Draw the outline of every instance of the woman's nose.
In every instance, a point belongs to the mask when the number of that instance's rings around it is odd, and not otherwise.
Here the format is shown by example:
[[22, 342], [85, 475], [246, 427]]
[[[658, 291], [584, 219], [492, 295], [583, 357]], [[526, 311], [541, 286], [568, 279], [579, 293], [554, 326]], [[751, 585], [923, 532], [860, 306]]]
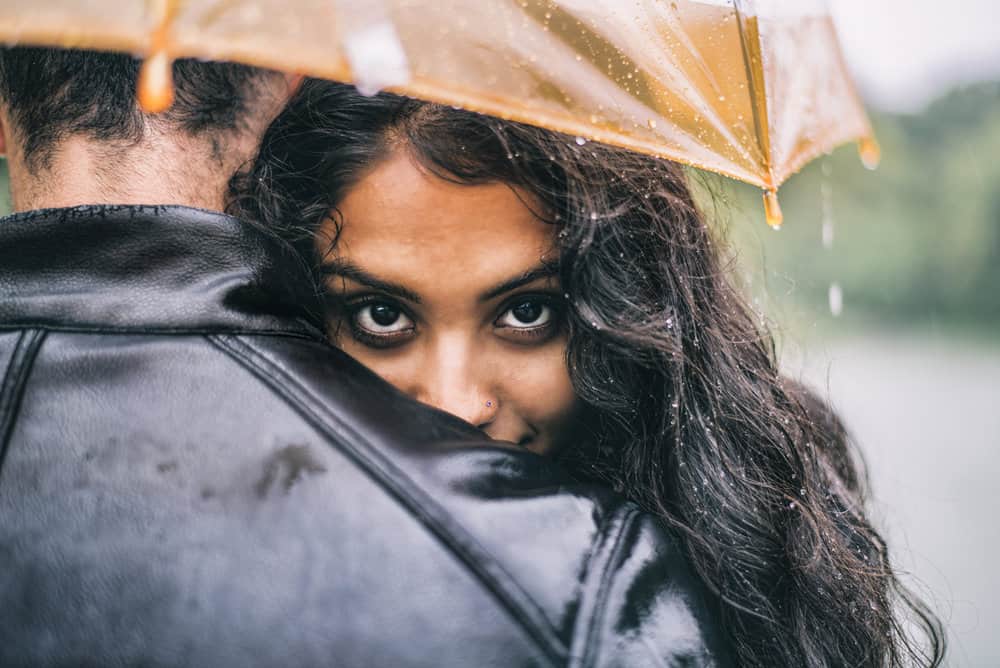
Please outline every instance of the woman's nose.
[[438, 352], [425, 366], [417, 385], [418, 389], [414, 394], [417, 399], [436, 408], [452, 414], [482, 429], [488, 427], [496, 417], [499, 407], [498, 399], [488, 390], [488, 383], [478, 375], [475, 362], [467, 352], [446, 348]]

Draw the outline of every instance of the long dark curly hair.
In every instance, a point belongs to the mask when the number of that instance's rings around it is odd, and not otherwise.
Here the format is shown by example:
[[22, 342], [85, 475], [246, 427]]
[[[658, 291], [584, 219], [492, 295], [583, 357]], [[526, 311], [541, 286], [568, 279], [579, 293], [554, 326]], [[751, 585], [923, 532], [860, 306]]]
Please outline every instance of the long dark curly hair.
[[585, 444], [560, 456], [576, 476], [609, 484], [661, 518], [678, 532], [694, 567], [722, 603], [724, 626], [742, 666], [939, 666], [944, 652], [944, 635], [935, 616], [901, 585], [890, 565], [885, 544], [865, 515], [863, 471], [835, 414], [808, 390], [780, 376], [771, 339], [728, 276], [718, 244], [695, 203], [683, 170], [673, 163], [530, 126], [389, 94], [365, 98], [348, 85], [309, 80], [265, 135], [257, 161], [232, 181], [231, 212], [278, 232], [309, 264], [319, 266], [313, 237], [353, 184], [392, 151], [403, 147], [437, 176], [461, 184], [505, 182], [532, 194], [557, 231], [562, 285], [567, 294], [568, 368], [578, 396], [587, 407]]

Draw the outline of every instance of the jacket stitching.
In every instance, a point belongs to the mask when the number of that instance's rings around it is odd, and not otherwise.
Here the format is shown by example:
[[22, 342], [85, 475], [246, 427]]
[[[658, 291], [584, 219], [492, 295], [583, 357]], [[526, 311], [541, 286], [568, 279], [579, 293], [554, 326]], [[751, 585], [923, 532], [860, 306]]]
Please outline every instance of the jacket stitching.
[[38, 330], [27, 330], [20, 335], [13, 352], [0, 388], [0, 472], [2, 472], [4, 463], [15, 421], [15, 417], [19, 409], [24, 387], [38, 352], [45, 337], [45, 333]]
[[[500, 565], [459, 526], [449, 521], [445, 512], [401, 471], [372, 448], [361, 449], [354, 446], [353, 442], [367, 442], [366, 438], [328, 409], [308, 390], [251, 344], [235, 337], [215, 335], [206, 338], [260, 379], [330, 439], [331, 443], [345, 454], [375, 482], [385, 489], [416, 519], [429, 529], [483, 584], [536, 643], [554, 666], [566, 659], [566, 649], [536, 603]], [[342, 433], [330, 430], [330, 422], [334, 422]]]
[[613, 577], [622, 555], [626, 536], [631, 532], [638, 509], [633, 506], [624, 506], [616, 515], [622, 516], [621, 522], [610, 543], [608, 554], [601, 570], [598, 590], [594, 598], [593, 609], [587, 628], [583, 653], [578, 664], [580, 666], [592, 666], [597, 659], [600, 646], [600, 638], [599, 631], [601, 623], [604, 620]]

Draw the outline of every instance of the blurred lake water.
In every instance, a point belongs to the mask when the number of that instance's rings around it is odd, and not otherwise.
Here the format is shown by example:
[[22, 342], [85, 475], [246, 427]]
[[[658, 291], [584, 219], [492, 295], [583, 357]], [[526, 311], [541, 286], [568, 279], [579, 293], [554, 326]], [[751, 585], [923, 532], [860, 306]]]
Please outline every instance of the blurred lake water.
[[898, 566], [911, 574], [908, 580], [932, 606], [947, 626], [949, 645], [948, 666], [978, 668], [1000, 667], [1000, 647], [994, 635], [1000, 627], [1000, 576], [996, 565], [1000, 547], [999, 500], [1000, 494], [1000, 339], [969, 339], [954, 335], [923, 335], [857, 331], [845, 336], [827, 337], [787, 345], [782, 361], [788, 373], [805, 381], [834, 404], [868, 461], [871, 483], [871, 510], [883, 531]]

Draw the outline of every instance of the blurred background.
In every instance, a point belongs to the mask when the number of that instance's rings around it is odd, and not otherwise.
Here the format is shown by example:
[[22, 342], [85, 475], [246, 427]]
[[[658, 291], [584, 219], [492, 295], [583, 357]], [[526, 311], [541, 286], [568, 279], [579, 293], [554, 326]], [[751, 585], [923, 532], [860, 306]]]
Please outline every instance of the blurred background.
[[733, 241], [742, 278], [758, 309], [773, 323], [786, 371], [813, 386], [836, 406], [869, 464], [874, 516], [887, 536], [897, 562], [946, 623], [950, 643], [947, 666], [985, 668], [1000, 666], [1000, 576], [995, 565], [1000, 545], [1000, 410], [1000, 26], [995, 0], [955, 0], [949, 4], [918, 0], [829, 0], [846, 57], [871, 114], [884, 159], [875, 172], [864, 170], [853, 147], [844, 147], [810, 165], [779, 191], [785, 223], [778, 232], [764, 225], [760, 191], [721, 179], [697, 176], [714, 194], [712, 208], [722, 232]]
[[[884, 155], [878, 171], [866, 172], [852, 147], [843, 148], [807, 167], [780, 190], [786, 222], [779, 232], [765, 226], [759, 190], [699, 173], [694, 177], [712, 193], [707, 205], [720, 232], [734, 243], [737, 270], [761, 315], [773, 323], [786, 372], [807, 381], [838, 408], [870, 466], [873, 515], [886, 533], [898, 564], [949, 627], [949, 666], [1000, 667], [1000, 647], [992, 635], [1000, 626], [1000, 580], [992, 561], [1000, 546], [1000, 522], [994, 516], [994, 479], [1000, 472], [1000, 73], [1000, 37], [994, 0], [955, 0], [947, 4], [921, 0], [829, 0], [846, 57], [867, 102]], [[0, 215], [9, 209], [5, 164], [0, 160]]]

